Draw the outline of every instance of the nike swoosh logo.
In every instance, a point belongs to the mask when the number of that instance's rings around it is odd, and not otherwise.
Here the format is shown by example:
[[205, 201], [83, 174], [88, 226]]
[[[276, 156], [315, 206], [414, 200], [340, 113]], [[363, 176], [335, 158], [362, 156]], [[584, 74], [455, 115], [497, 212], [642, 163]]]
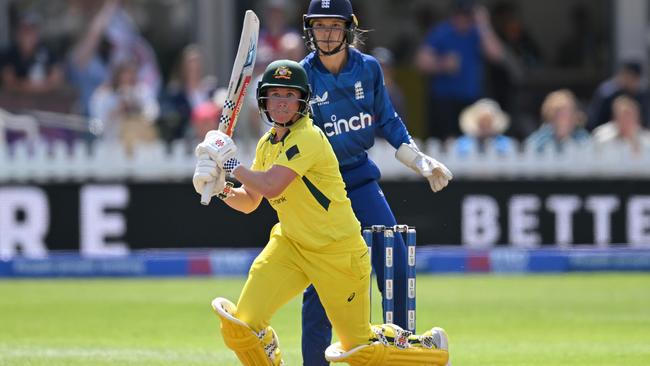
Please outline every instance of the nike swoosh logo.
[[348, 297], [347, 301], [350, 302], [354, 299], [356, 293], [354, 292]]

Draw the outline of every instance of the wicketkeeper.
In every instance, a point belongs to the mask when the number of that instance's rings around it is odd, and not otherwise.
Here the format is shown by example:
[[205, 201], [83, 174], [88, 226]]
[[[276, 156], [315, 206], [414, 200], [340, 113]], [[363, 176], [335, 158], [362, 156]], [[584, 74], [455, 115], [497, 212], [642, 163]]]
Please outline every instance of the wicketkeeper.
[[[244, 365], [282, 365], [278, 336], [270, 326], [270, 319], [277, 310], [312, 284], [318, 292], [326, 312], [340, 341], [327, 348], [325, 356], [329, 362], [345, 362], [353, 365], [446, 365], [449, 359], [447, 336], [442, 328], [433, 328], [419, 337], [390, 324], [375, 326], [369, 325], [369, 278], [371, 269], [368, 250], [360, 233], [361, 227], [352, 210], [339, 169], [338, 161], [324, 133], [312, 123], [309, 113], [310, 88], [305, 70], [296, 61], [280, 60], [269, 64], [257, 88], [258, 105], [262, 118], [273, 126], [258, 142], [254, 161], [250, 169], [240, 165], [236, 158], [237, 147], [228, 136], [218, 131], [210, 131], [196, 149], [198, 160], [193, 180], [196, 191], [200, 194], [206, 183], [216, 180], [217, 184], [213, 192], [232, 208], [247, 213], [254, 211], [264, 197], [278, 213], [279, 222], [272, 228], [268, 243], [254, 262], [236, 306], [226, 299], [216, 298], [211, 305], [221, 320], [221, 328], [225, 344], [233, 350]], [[225, 185], [225, 174], [231, 174], [242, 183], [242, 187], [232, 188]]]
[[[356, 48], [362, 34], [350, 0], [311, 0], [303, 24], [304, 40], [311, 51], [300, 63], [305, 68], [314, 96], [311, 101], [311, 111], [314, 124], [322, 129], [333, 147], [353, 210], [363, 227], [375, 225], [394, 226], [397, 222], [379, 184], [381, 173], [377, 166], [368, 156], [367, 151], [374, 145], [376, 136], [381, 134], [396, 150], [395, 158], [427, 179], [433, 192], [438, 192], [448, 185], [453, 176], [445, 165], [420, 151], [394, 107], [384, 84], [384, 76], [379, 63], [373, 56], [362, 53]], [[319, 298], [320, 293], [310, 286], [303, 295], [302, 324], [302, 349], [304, 366], [324, 366], [329, 365], [322, 355], [332, 338], [331, 326]], [[394, 269], [393, 295], [394, 303], [394, 319], [383, 319], [404, 328], [408, 328], [407, 309], [408, 268], [406, 246], [400, 234], [394, 237], [393, 259]], [[384, 249], [382, 240], [372, 240], [372, 261], [379, 289], [386, 298], [384, 286]]]

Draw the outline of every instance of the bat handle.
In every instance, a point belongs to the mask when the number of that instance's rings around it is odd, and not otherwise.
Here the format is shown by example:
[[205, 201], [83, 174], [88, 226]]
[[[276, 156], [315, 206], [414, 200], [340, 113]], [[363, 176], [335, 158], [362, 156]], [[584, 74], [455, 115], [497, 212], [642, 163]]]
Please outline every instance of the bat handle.
[[203, 189], [201, 196], [201, 204], [206, 206], [209, 205], [216, 182], [216, 180], [213, 180], [207, 183], [206, 183]]

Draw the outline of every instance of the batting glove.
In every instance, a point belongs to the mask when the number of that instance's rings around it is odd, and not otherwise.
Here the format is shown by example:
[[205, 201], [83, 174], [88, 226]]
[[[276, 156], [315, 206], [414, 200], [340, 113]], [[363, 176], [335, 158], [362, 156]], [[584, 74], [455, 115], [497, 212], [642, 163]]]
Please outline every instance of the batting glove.
[[237, 149], [237, 147], [232, 139], [226, 134], [217, 130], [211, 130], [206, 135], [204, 141], [199, 144], [196, 148], [195, 153], [197, 157], [206, 154], [216, 163], [218, 167], [223, 168], [226, 162], [235, 156]]
[[216, 196], [221, 199], [225, 200], [233, 195], [232, 190], [234, 186], [232, 182], [227, 182], [225, 179], [226, 172], [217, 166], [216, 162], [212, 160], [208, 154], [201, 154], [198, 158], [192, 182], [197, 193], [202, 194], [205, 185], [213, 181], [217, 181], [210, 196]]

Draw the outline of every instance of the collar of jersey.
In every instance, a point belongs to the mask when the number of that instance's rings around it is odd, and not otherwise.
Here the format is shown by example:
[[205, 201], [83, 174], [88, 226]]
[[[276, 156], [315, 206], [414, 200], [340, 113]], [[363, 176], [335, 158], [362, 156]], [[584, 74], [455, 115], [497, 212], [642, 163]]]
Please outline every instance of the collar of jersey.
[[311, 118], [307, 115], [300, 117], [291, 127], [290, 126], [287, 132], [280, 141], [276, 142], [274, 141], [276, 134], [276, 132], [275, 127], [272, 127], [269, 132], [269, 140], [272, 144], [281, 143], [279, 142], [284, 143], [287, 137], [293, 129], [300, 128], [301, 128], [306, 125], [311, 123]]
[[307, 116], [304, 116], [300, 118], [294, 123], [289, 127], [287, 133], [283, 136], [281, 140], [277, 142], [275, 142], [276, 131], [275, 127], [272, 127], [269, 132], [269, 141], [272, 144], [280, 143], [281, 141], [283, 144], [287, 137], [294, 128], [304, 125], [303, 121], [301, 120], [305, 119], [309, 119], [308, 118]]
[[273, 127], [270, 131], [268, 141], [272, 144], [280, 143], [284, 143], [284, 142], [291, 131], [291, 129], [288, 129], [286, 133], [282, 138], [281, 140], [276, 142], [275, 140], [276, 132], [275, 128]]

